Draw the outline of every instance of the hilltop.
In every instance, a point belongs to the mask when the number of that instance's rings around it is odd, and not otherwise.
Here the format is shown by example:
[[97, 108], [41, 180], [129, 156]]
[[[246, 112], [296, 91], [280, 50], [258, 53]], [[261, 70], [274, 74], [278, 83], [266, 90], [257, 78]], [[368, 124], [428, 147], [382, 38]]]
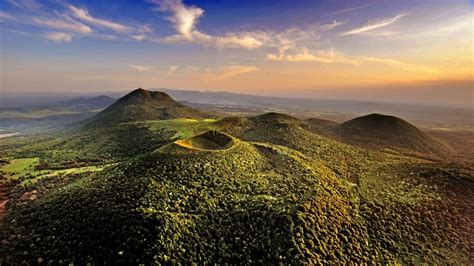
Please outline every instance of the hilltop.
[[112, 124], [116, 124], [128, 122], [133, 122], [147, 120], [161, 120], [177, 118], [203, 118], [207, 116], [200, 111], [184, 105], [176, 101], [167, 94], [163, 92], [154, 91], [150, 91], [139, 88], [127, 94], [86, 122], [87, 124], [96, 126]]
[[306, 129], [304, 121], [294, 117], [284, 114], [272, 112], [247, 118], [224, 118], [220, 120], [222, 127], [222, 131], [246, 141], [265, 143], [284, 146], [299, 151], [309, 157], [319, 161], [337, 173], [346, 178], [356, 173], [355, 169], [361, 162], [361, 158], [368, 156], [373, 156], [370, 152], [359, 149], [333, 140], [324, 136], [317, 134]]
[[[212, 116], [200, 111], [177, 102], [166, 93], [137, 89], [122, 97], [102, 111], [90, 118], [74, 124], [62, 132], [57, 133], [55, 137], [44, 142], [24, 149], [23, 156], [36, 156], [40, 154], [46, 157], [45, 162], [49, 165], [57, 165], [68, 164], [72, 161], [97, 162], [111, 162], [125, 159], [155, 150], [159, 147], [175, 141], [177, 132], [174, 127], [185, 128], [188, 121], [202, 122], [205, 129], [207, 124], [212, 124], [213, 119], [204, 119]], [[155, 129], [154, 124], [161, 122], [170, 126], [159, 126]]]
[[333, 126], [330, 131], [345, 142], [353, 145], [372, 148], [389, 148], [403, 152], [416, 152], [426, 154], [443, 154], [449, 152], [449, 147], [425, 133], [413, 125], [406, 121], [397, 117], [379, 114], [370, 114], [365, 116], [355, 118], [338, 125]]

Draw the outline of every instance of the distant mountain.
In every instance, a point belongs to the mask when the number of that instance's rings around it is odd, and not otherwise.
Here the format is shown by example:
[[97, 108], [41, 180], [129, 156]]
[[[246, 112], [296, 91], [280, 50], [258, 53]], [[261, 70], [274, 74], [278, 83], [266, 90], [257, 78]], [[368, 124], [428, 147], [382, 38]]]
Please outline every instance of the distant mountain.
[[103, 96], [89, 97], [80, 97], [65, 101], [59, 102], [51, 105], [54, 106], [74, 106], [78, 108], [81, 107], [94, 108], [104, 108], [112, 104], [116, 99], [115, 99], [111, 97], [102, 95]]
[[220, 91], [200, 91], [165, 89], [158, 89], [165, 92], [178, 101], [187, 101], [197, 104], [207, 104], [225, 106], [238, 106], [250, 109], [256, 108], [268, 110], [277, 109], [289, 113], [298, 113], [302, 111], [306, 111], [335, 114], [356, 114], [379, 113], [388, 113], [414, 121], [416, 120], [461, 123], [472, 123], [473, 110], [468, 108], [464, 108], [410, 104], [398, 103], [391, 103], [367, 101], [358, 101], [331, 99], [300, 98], [261, 96]]
[[312, 126], [319, 127], [329, 127], [337, 125], [338, 123], [334, 121], [325, 119], [317, 118], [310, 118], [305, 120], [306, 123]]
[[129, 93], [118, 100], [110, 106], [87, 121], [88, 124], [95, 124], [99, 123], [108, 124], [114, 124], [147, 120], [161, 120], [179, 118], [203, 118], [207, 116], [200, 111], [184, 105], [176, 101], [167, 94], [163, 92], [154, 91], [150, 91], [139, 88]]
[[353, 119], [333, 127], [333, 133], [345, 142], [353, 145], [374, 148], [390, 148], [401, 151], [412, 151], [427, 154], [438, 154], [448, 152], [449, 148], [444, 144], [425, 133], [413, 125], [404, 120], [397, 117], [379, 114], [375, 113]]
[[274, 112], [271, 112], [267, 113], [255, 116], [251, 118], [252, 120], [257, 121], [261, 121], [278, 123], [285, 122], [294, 122], [299, 121], [299, 119], [295, 117], [288, 115], [280, 113]]

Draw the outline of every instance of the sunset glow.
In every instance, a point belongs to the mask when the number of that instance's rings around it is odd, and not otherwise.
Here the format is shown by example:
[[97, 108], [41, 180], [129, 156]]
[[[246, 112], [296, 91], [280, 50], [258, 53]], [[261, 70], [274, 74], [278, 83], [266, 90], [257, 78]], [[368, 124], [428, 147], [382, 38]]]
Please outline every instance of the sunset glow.
[[474, 72], [473, 63], [474, 43], [473, 3], [468, 1], [376, 1], [194, 1], [166, 0], [99, 2], [93, 1], [63, 1], [3, 0], [0, 11], [1, 36], [1, 90], [5, 93], [18, 93], [36, 91], [74, 91], [78, 93], [97, 91], [121, 91], [136, 87], [228, 91], [265, 95], [388, 100], [466, 106], [472, 105]]

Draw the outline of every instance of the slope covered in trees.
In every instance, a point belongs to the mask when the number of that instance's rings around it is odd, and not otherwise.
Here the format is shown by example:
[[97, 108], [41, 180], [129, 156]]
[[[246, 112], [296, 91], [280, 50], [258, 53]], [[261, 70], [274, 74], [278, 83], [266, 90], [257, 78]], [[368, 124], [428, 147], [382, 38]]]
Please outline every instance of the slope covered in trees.
[[60, 180], [49, 177], [32, 186], [20, 186], [15, 180], [8, 183], [7, 195], [11, 196], [2, 239], [4, 255], [0, 259], [6, 264], [133, 264], [222, 263], [239, 264], [349, 264], [397, 264], [444, 263], [472, 264], [474, 179], [472, 169], [426, 160], [368, 150], [339, 142], [311, 131], [306, 121], [283, 114], [269, 113], [253, 117], [230, 117], [214, 120], [184, 119], [128, 121], [116, 126], [81, 127], [60, 139], [50, 139], [57, 149], [41, 153], [42, 146], [36, 146], [36, 152], [41, 156], [60, 152], [59, 147], [86, 151], [109, 151], [108, 164], [102, 171], [64, 176]]
[[326, 131], [345, 142], [354, 145], [364, 147], [379, 149], [390, 148], [402, 152], [414, 152], [422, 154], [441, 155], [450, 154], [450, 148], [445, 144], [435, 139], [406, 121], [397, 117], [379, 114], [370, 114], [365, 116], [359, 117], [331, 127]]

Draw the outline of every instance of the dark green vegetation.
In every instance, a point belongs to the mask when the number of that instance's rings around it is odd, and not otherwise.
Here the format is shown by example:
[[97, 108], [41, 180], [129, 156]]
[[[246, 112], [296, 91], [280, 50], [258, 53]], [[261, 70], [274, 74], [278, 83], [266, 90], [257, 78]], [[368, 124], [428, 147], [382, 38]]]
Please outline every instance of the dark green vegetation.
[[[252, 117], [233, 117], [210, 119], [203, 114], [174, 103], [166, 95], [139, 90], [133, 92], [100, 114], [69, 132], [47, 139], [33, 139], [6, 146], [2, 169], [13, 169], [25, 175], [32, 160], [36, 160], [36, 171], [52, 171], [57, 168], [74, 169], [69, 172], [41, 177], [34, 183], [21, 183], [18, 177], [7, 176], [8, 215], [5, 219], [5, 230], [2, 234], [3, 262], [7, 264], [21, 263], [64, 264], [146, 264], [187, 263], [276, 264], [280, 263], [305, 264], [329, 263], [384, 264], [473, 264], [474, 183], [473, 168], [445, 163], [431, 156], [431, 150], [426, 151], [424, 159], [383, 152], [386, 142], [370, 150], [343, 143], [316, 133], [316, 129], [340, 127], [334, 124], [316, 120], [303, 120], [283, 114], [269, 113]], [[417, 129], [396, 120], [395, 126], [418, 136]], [[81, 172], [77, 170], [90, 165], [105, 167], [100, 171]], [[40, 159], [25, 159], [16, 165], [6, 155]], [[391, 122], [384, 134], [396, 141]], [[145, 114], [135, 114], [139, 104], [145, 104]], [[405, 146], [420, 154], [418, 146]], [[127, 114], [135, 117], [138, 121], [130, 120]]]
[[308, 128], [313, 131], [344, 142], [352, 145], [375, 149], [384, 149], [387, 151], [392, 150], [406, 154], [414, 154], [416, 153], [424, 155], [428, 154], [433, 155], [448, 155], [452, 153], [450, 147], [438, 140], [428, 135], [411, 124], [397, 117], [379, 114], [371, 114], [350, 120], [340, 124], [331, 121], [311, 119], [307, 120]]

